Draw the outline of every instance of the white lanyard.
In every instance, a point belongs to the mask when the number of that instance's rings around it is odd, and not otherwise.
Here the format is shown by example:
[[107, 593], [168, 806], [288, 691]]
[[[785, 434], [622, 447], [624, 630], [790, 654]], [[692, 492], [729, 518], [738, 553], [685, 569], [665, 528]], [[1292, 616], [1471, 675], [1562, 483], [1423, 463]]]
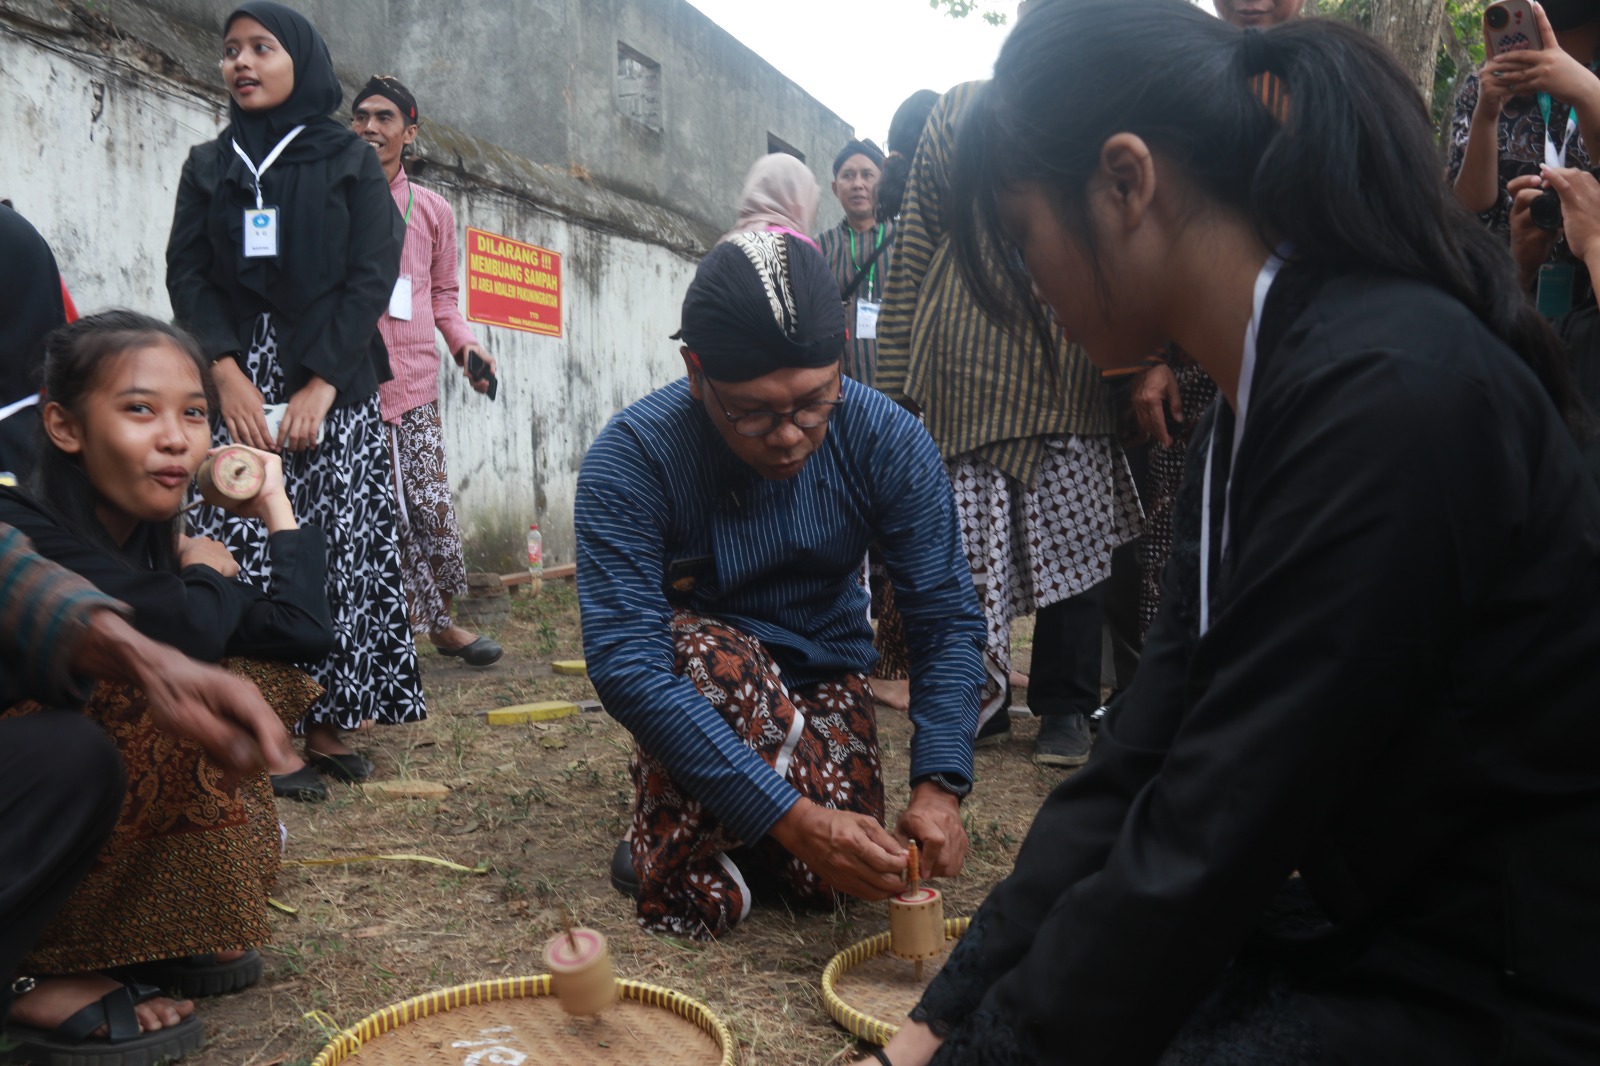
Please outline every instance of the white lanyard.
[[232, 139], [232, 146], [255, 180], [256, 206], [258, 210], [264, 207], [262, 193], [261, 178], [286, 148], [306, 126], [302, 124], [290, 130], [265, 158], [259, 167], [253, 163], [246, 152], [239, 144], [236, 139]]
[[28, 407], [36, 405], [41, 401], [41, 394], [35, 393], [15, 402], [0, 408], [0, 421], [3, 421], [20, 411]]
[[[1247, 327], [1239, 370], [1230, 478], [1232, 466], [1237, 460], [1247, 412], [1256, 363], [1259, 326], [1267, 296], [1284, 261], [1280, 254], [1273, 254], [1264, 264], [1255, 282], [1252, 317]], [[1214, 422], [1203, 474], [1200, 546], [1199, 634], [1203, 636], [1210, 628], [1210, 550], [1213, 465], [1216, 442], [1216, 428]], [[1225, 486], [1223, 524], [1221, 543], [1224, 553], [1227, 549], [1229, 536], [1227, 498], [1227, 486]]]
[[1568, 151], [1572, 138], [1578, 127], [1578, 114], [1575, 107], [1570, 107], [1566, 131], [1560, 149], [1556, 149], [1550, 138], [1550, 122], [1552, 106], [1552, 99], [1549, 94], [1541, 92], [1537, 98], [1545, 128], [1544, 145], [1545, 164], [1552, 169], [1565, 168]]

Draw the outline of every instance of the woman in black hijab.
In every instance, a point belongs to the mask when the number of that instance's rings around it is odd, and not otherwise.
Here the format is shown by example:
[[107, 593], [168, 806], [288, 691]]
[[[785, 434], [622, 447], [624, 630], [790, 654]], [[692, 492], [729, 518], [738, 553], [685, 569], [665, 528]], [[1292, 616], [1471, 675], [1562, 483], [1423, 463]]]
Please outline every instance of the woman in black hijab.
[[[297, 514], [329, 535], [329, 593], [337, 637], [332, 655], [309, 669], [327, 692], [303, 721], [308, 759], [341, 780], [361, 780], [372, 765], [344, 745], [339, 735], [370, 721], [393, 723], [419, 720], [426, 714], [401, 581], [390, 458], [379, 411], [377, 385], [390, 376], [387, 354], [376, 326], [395, 288], [405, 228], [375, 155], [365, 143], [330, 116], [343, 97], [325, 42], [305, 16], [271, 0], [250, 0], [231, 13], [224, 26], [221, 70], [231, 100], [231, 123], [216, 139], [193, 148], [183, 170], [168, 251], [168, 288], [177, 321], [199, 338], [212, 364], [223, 419], [216, 438], [284, 452], [284, 473]], [[197, 532], [225, 541], [249, 582], [269, 582], [267, 534], [262, 525], [207, 507], [198, 512]], [[276, 793], [297, 798], [322, 798], [327, 790], [312, 768], [294, 764], [272, 767]]]
[[50, 246], [30, 223], [10, 207], [0, 203], [0, 479], [9, 475], [19, 482], [31, 467], [35, 444], [34, 437], [45, 336], [66, 322], [61, 279]]

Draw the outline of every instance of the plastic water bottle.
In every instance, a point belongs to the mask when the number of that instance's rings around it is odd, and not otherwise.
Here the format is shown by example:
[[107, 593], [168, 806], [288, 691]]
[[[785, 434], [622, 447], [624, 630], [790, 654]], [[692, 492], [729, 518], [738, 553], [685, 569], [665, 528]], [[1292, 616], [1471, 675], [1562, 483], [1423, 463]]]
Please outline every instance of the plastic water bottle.
[[527, 555], [530, 578], [530, 595], [537, 596], [542, 590], [542, 536], [537, 522], [530, 525], [527, 537]]

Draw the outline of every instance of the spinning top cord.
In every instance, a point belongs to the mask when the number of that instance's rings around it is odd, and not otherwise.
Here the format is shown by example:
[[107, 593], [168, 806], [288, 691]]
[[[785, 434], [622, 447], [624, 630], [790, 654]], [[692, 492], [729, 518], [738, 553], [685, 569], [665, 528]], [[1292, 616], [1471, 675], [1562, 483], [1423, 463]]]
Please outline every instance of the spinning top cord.
[[561, 912], [563, 928], [570, 947], [575, 956], [578, 952], [579, 948], [575, 935], [570, 912], [566, 905], [561, 903]]

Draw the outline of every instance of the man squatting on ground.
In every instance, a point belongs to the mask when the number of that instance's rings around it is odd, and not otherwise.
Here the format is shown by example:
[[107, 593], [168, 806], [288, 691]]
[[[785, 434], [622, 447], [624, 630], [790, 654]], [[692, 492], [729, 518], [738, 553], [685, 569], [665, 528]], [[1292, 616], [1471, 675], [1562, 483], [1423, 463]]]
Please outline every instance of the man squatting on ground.
[[[84, 1034], [106, 1024], [111, 1040], [129, 1041], [143, 1031], [179, 1026], [194, 1007], [159, 998], [156, 989], [124, 990], [127, 1009], [110, 1018], [100, 994], [118, 989], [117, 981], [99, 976], [79, 981], [13, 982], [17, 966], [92, 865], [116, 823], [125, 797], [124, 775], [116, 749], [96, 723], [77, 713], [52, 713], [0, 721], [0, 949], [0, 1021], [7, 1018], [13, 995], [24, 996], [12, 1021], [49, 1029], [73, 1019]], [[0, 523], [0, 711], [28, 698], [63, 707], [82, 705], [97, 678], [131, 681], [145, 689], [154, 721], [162, 729], [198, 742], [229, 772], [244, 775], [262, 771], [264, 755], [288, 758], [290, 742], [281, 724], [251, 684], [140, 635], [124, 618], [129, 608], [98, 591], [84, 579], [35, 554], [21, 532]]]
[[[418, 134], [418, 112], [414, 95], [394, 77], [384, 75], [373, 77], [358, 93], [352, 111], [352, 129], [375, 148], [406, 226], [399, 278], [388, 309], [378, 324], [390, 357], [393, 380], [379, 384], [382, 417], [388, 427], [394, 462], [403, 571], [413, 625], [423, 626], [442, 655], [459, 657], [472, 666], [488, 666], [504, 654], [500, 644], [456, 625], [451, 617], [452, 598], [466, 591], [466, 574], [461, 537], [451, 495], [438, 406], [439, 377], [434, 335], [437, 328], [474, 389], [483, 394], [497, 368], [460, 313], [455, 215], [445, 198], [410, 181], [402, 156]], [[489, 372], [474, 379], [467, 367], [470, 355], [478, 355]]]
[[[773, 873], [805, 902], [830, 903], [837, 893], [878, 900], [903, 887], [907, 839], [921, 841], [931, 875], [959, 873], [967, 847], [958, 804], [970, 787], [984, 625], [958, 537], [950, 485], [934, 444], [913, 417], [878, 392], [841, 376], [839, 363], [848, 337], [835, 279], [819, 253], [782, 233], [741, 233], [719, 244], [701, 263], [683, 304], [681, 337], [688, 376], [623, 409], [598, 436], [581, 467], [576, 500], [577, 576], [589, 673], [606, 709], [635, 735], [632, 857], [641, 926], [696, 937], [723, 935], [748, 914], [752, 901], [745, 868]], [[911, 800], [891, 836], [883, 827], [884, 795], [868, 676], [876, 658], [858, 573], [868, 542], [876, 540], [899, 595], [911, 657]]]

